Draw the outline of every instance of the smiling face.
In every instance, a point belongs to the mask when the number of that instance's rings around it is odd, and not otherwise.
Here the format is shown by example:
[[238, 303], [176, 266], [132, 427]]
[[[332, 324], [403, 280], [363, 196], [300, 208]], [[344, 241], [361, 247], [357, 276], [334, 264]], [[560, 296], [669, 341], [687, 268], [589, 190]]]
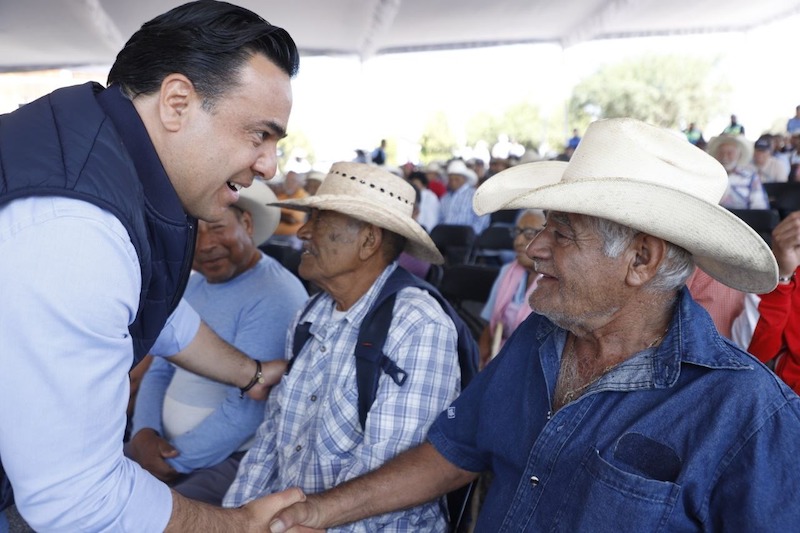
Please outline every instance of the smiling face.
[[253, 227], [251, 213], [241, 211], [235, 207], [229, 207], [219, 221], [210, 223], [202, 221], [198, 222], [198, 231], [193, 264], [193, 268], [199, 272], [211, 283], [224, 283], [236, 277], [256, 264], [260, 256], [252, 240]]
[[182, 101], [177, 97], [162, 105], [161, 114], [167, 116], [166, 127], [169, 132], [157, 146], [159, 156], [186, 211], [197, 218], [208, 221], [220, 220], [227, 210], [238, 198], [238, 189], [251, 183], [254, 175], [268, 179], [274, 176], [277, 166], [277, 142], [284, 136], [292, 104], [290, 77], [263, 55], [255, 55], [243, 64], [238, 82], [209, 106], [203, 107], [203, 100], [189, 83]]
[[606, 257], [603, 250], [603, 242], [598, 232], [580, 215], [557, 212], [549, 212], [546, 227], [529, 245], [527, 252], [535, 264], [535, 270], [542, 275], [529, 301], [534, 311], [545, 316], [561, 327], [568, 329], [574, 325], [583, 326], [610, 318], [622, 307], [626, 293], [625, 288], [626, 260], [624, 252], [617, 258]]

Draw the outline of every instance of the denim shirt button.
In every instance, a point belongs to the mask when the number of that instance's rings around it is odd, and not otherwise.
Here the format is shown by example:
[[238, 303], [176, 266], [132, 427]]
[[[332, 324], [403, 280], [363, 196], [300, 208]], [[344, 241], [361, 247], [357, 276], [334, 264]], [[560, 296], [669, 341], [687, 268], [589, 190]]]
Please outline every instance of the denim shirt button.
[[538, 477], [534, 475], [535, 476], [531, 476], [530, 479], [531, 486], [536, 487], [539, 483], [540, 481]]
[[549, 421], [551, 419], [552, 415], [552, 411], [548, 411], [546, 415], [546, 419]]
[[323, 344], [320, 348], [320, 352], [324, 353], [326, 352], [326, 348]]

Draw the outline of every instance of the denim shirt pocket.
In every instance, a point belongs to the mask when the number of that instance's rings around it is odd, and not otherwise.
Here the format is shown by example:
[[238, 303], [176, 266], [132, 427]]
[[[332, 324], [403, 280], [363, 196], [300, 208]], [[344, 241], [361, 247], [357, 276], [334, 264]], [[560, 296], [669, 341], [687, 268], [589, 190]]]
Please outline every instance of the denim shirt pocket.
[[621, 470], [604, 460], [597, 449], [590, 447], [584, 455], [581, 465], [567, 489], [560, 509], [555, 517], [552, 531], [592, 531], [596, 532], [637, 531], [657, 532], [663, 530], [675, 506], [681, 491], [680, 486], [674, 483], [650, 479]]
[[329, 400], [326, 411], [321, 420], [319, 433], [321, 448], [331, 455], [338, 457], [348, 456], [352, 450], [363, 442], [363, 432], [359, 422], [357, 406], [358, 398], [358, 391], [354, 388], [344, 388], [336, 386], [331, 388]]

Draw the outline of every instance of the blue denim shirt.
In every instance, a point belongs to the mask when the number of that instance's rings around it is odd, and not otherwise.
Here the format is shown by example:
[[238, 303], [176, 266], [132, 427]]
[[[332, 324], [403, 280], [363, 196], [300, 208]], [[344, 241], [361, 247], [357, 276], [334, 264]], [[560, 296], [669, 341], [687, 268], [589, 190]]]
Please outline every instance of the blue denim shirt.
[[797, 531], [800, 526], [800, 398], [764, 366], [718, 334], [708, 314], [694, 302], [685, 288], [680, 294], [668, 333], [659, 347], [641, 352], [603, 376], [581, 397], [552, 414], [551, 405], [566, 333], [542, 316], [531, 315], [510, 338], [501, 353], [436, 421], [427, 437], [442, 455], [461, 468], [476, 472], [491, 470], [495, 476], [478, 519], [477, 531], [653, 532], [658, 531]]

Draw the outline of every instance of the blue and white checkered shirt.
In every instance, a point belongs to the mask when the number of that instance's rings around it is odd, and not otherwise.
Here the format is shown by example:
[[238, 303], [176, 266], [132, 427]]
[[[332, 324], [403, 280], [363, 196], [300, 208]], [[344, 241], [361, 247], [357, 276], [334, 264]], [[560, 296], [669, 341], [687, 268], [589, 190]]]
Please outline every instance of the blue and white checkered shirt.
[[[267, 415], [257, 434], [256, 443], [242, 460], [237, 475], [224, 500], [224, 506], [239, 506], [262, 495], [297, 486], [309, 493], [319, 492], [375, 469], [399, 453], [424, 441], [429, 427], [439, 413], [453, 401], [460, 391], [460, 372], [456, 347], [457, 335], [453, 323], [432, 296], [418, 288], [405, 288], [398, 292], [392, 321], [383, 352], [408, 374], [408, 380], [400, 387], [386, 374], [381, 375], [375, 401], [370, 410], [363, 431], [358, 418], [356, 373], [353, 355], [361, 322], [395, 266], [384, 271], [365, 295], [337, 320], [331, 318], [335, 303], [327, 293], [315, 302], [302, 319], [311, 323], [310, 338], [295, 360], [291, 371], [271, 392], [267, 405]], [[438, 502], [433, 502], [412, 509], [386, 514], [346, 526], [340, 530], [372, 532], [446, 531], [446, 519]], [[293, 335], [288, 335], [286, 353], [291, 354]]]
[[457, 191], [449, 191], [440, 199], [440, 224], [465, 225], [469, 225], [473, 227], [476, 235], [478, 235], [490, 225], [490, 215], [477, 215], [473, 208], [473, 199], [476, 189], [468, 184], [464, 184]]

